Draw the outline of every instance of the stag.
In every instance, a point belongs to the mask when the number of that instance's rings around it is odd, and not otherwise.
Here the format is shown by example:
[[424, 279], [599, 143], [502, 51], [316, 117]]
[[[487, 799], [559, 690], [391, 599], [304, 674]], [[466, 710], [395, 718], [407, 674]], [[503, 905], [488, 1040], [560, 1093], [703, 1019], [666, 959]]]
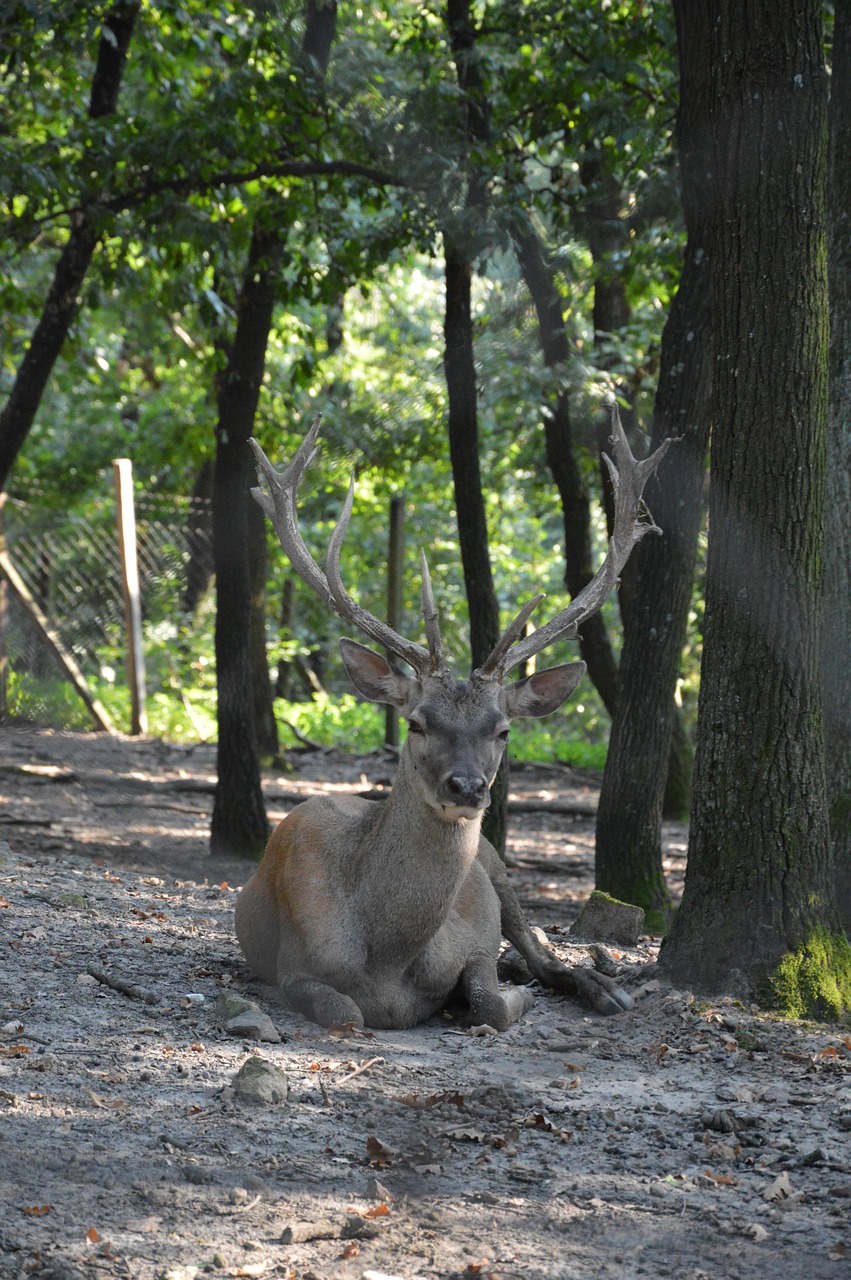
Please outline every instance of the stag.
[[235, 931], [249, 966], [265, 981], [279, 985], [287, 1004], [321, 1026], [400, 1028], [415, 1025], [441, 1009], [454, 992], [466, 999], [471, 1022], [504, 1030], [527, 1010], [533, 999], [527, 986], [500, 987], [496, 966], [503, 936], [511, 942], [540, 983], [576, 997], [601, 1014], [617, 1013], [632, 1002], [611, 979], [587, 967], [567, 967], [540, 941], [527, 923], [502, 861], [480, 830], [491, 786], [507, 742], [512, 718], [547, 716], [567, 699], [586, 669], [582, 661], [556, 666], [509, 683], [508, 673], [575, 630], [604, 604], [635, 544], [648, 532], [659, 532], [643, 505], [642, 491], [668, 448], [667, 441], [647, 460], [634, 459], [615, 409], [612, 416], [612, 460], [606, 457], [614, 493], [614, 522], [607, 555], [597, 574], [564, 610], [526, 637], [526, 624], [541, 595], [526, 604], [501, 636], [487, 660], [466, 680], [453, 679], [445, 658], [427, 563], [421, 552], [422, 604], [427, 646], [408, 640], [360, 606], [347, 592], [340, 574], [340, 553], [353, 505], [353, 480], [321, 569], [300, 534], [296, 506], [298, 484], [315, 454], [320, 421], [317, 416], [291, 463], [279, 474], [254, 439], [250, 441], [267, 488], [251, 492], [270, 519], [296, 572], [324, 603], [371, 640], [411, 666], [406, 675], [377, 652], [351, 639], [340, 640], [341, 656], [354, 686], [366, 700], [396, 706], [409, 725], [392, 791], [384, 804], [353, 796], [315, 797], [295, 808], [272, 833], [262, 862], [238, 898]]

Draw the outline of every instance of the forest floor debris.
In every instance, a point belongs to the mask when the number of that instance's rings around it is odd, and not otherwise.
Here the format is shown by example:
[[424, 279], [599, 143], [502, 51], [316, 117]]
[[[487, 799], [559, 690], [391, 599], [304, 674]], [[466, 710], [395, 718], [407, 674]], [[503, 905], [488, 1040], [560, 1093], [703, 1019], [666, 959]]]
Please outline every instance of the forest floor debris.
[[[0, 731], [0, 1206], [0, 1275], [51, 1280], [137, 1277], [141, 1280], [196, 1280], [204, 1275], [355, 1280], [426, 1277], [564, 1280], [674, 1276], [688, 1280], [794, 1280], [851, 1275], [851, 1028], [784, 1023], [728, 1000], [710, 1002], [673, 989], [654, 967], [656, 940], [610, 949], [636, 1004], [631, 1012], [605, 1020], [543, 990], [524, 1019], [503, 1035], [475, 1036], [447, 1014], [411, 1031], [334, 1036], [280, 1007], [273, 990], [253, 981], [241, 961], [232, 926], [234, 898], [252, 867], [207, 859], [205, 846], [212, 796], [212, 750], [9, 728]], [[516, 769], [510, 851], [515, 882], [532, 923], [545, 927], [558, 953], [580, 963], [590, 952], [566, 936], [592, 886], [594, 778], [558, 769]], [[269, 809], [278, 817], [297, 796], [322, 788], [363, 789], [389, 781], [388, 758], [305, 753], [266, 780]], [[271, 1019], [281, 1041], [247, 1039], [225, 1025], [254, 1004]], [[682, 877], [685, 831], [666, 828], [666, 861], [673, 885]], [[245, 1075], [271, 1083], [250, 1102], [237, 1087]]]

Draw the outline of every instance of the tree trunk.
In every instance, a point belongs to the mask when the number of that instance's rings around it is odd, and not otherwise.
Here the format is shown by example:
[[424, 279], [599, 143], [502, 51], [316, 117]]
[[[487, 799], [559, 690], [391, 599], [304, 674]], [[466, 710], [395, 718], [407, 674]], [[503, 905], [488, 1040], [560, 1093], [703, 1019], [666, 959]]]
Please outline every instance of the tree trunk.
[[824, 475], [827, 404], [827, 301], [825, 221], [827, 90], [822, 51], [821, 5], [816, 0], [719, 0], [710, 7], [708, 113], [714, 192], [711, 214], [712, 348], [715, 354], [711, 403], [713, 428], [704, 642], [689, 858], [683, 901], [660, 957], [676, 981], [707, 991], [738, 989], [766, 1000], [778, 990], [788, 1006], [811, 1012], [836, 1012], [836, 920], [829, 850], [820, 677]]
[[[634, 587], [620, 664], [620, 702], [613, 722], [597, 820], [596, 887], [645, 908], [649, 927], [662, 932], [668, 923], [672, 904], [662, 870], [661, 823], [674, 739], [675, 693], [691, 597], [697, 541], [702, 511], [702, 491], [709, 424], [708, 406], [710, 378], [708, 212], [712, 190], [704, 126], [708, 71], [705, 56], [709, 20], [697, 7], [680, 2], [677, 7], [680, 71], [680, 99], [677, 130], [684, 210], [688, 239], [680, 282], [663, 335], [659, 383], [654, 409], [652, 447], [668, 436], [680, 439], [670, 450], [646, 496], [663, 537], [643, 539], [631, 557]], [[685, 22], [680, 10], [690, 10]]]
[[[254, 512], [248, 515], [253, 469], [248, 441], [252, 431], [265, 365], [265, 358], [284, 243], [277, 231], [278, 200], [271, 196], [256, 219], [238, 304], [236, 332], [219, 391], [213, 515], [217, 594], [215, 636], [218, 700], [217, 780], [211, 828], [211, 853], [253, 857], [262, 853], [268, 833], [260, 780], [258, 729], [272, 715], [272, 693], [265, 651], [265, 610], [263, 602], [266, 557], [259, 552], [260, 538], [265, 554], [265, 533], [259, 534]], [[336, 24], [336, 3], [308, 0], [301, 53], [306, 75], [325, 72]], [[262, 666], [262, 678], [252, 677]]]
[[[589, 494], [574, 449], [567, 386], [561, 386], [554, 405], [545, 407], [543, 415], [547, 461], [560, 497], [564, 529], [565, 561], [565, 585], [572, 598], [592, 579], [595, 569], [591, 541], [591, 515]], [[565, 370], [570, 353], [562, 302], [553, 271], [538, 237], [530, 224], [516, 219], [512, 228], [512, 236], [522, 274], [535, 306], [544, 361], [548, 369]], [[578, 635], [581, 655], [588, 666], [588, 673], [609, 714], [613, 714], [617, 696], [618, 671], [602, 616], [599, 612], [583, 624]]]
[[[79, 293], [103, 229], [85, 211], [73, 216], [69, 235], [58, 261], [42, 314], [18, 369], [8, 400], [0, 415], [0, 491], [4, 488], [15, 461], [34, 422], [46, 385], [78, 308]], [[116, 108], [129, 44], [140, 5], [139, 0], [120, 0], [109, 11], [104, 19], [90, 95], [89, 116], [94, 119], [113, 113]]]
[[[451, 227], [444, 227], [445, 275], [444, 363], [449, 407], [448, 428], [460, 547], [469, 610], [472, 667], [482, 665], [500, 636], [499, 611], [491, 570], [486, 515], [480, 470], [476, 380], [471, 303], [474, 244], [487, 197], [481, 176], [471, 166], [464, 212]], [[463, 102], [465, 130], [470, 141], [485, 141], [489, 132], [487, 102], [475, 55], [475, 30], [469, 0], [448, 0], [446, 14], [451, 46]], [[508, 776], [505, 760], [491, 789], [491, 803], [482, 828], [501, 855], [505, 847]]]
[[851, 2], [838, 0], [834, 8], [833, 63], [831, 81], [829, 202], [830, 374], [825, 523], [825, 621], [823, 666], [827, 777], [838, 909], [845, 931], [851, 938], [851, 172], [847, 161], [851, 147]]
[[250, 653], [251, 578], [248, 545], [248, 490], [254, 479], [248, 442], [252, 429], [265, 365], [265, 356], [283, 244], [275, 230], [268, 231], [255, 223], [246, 270], [237, 305], [237, 325], [233, 343], [219, 389], [213, 505], [213, 543], [217, 594], [215, 636], [218, 701], [217, 779], [211, 828], [211, 853], [253, 857], [261, 854], [269, 832], [261, 790]]

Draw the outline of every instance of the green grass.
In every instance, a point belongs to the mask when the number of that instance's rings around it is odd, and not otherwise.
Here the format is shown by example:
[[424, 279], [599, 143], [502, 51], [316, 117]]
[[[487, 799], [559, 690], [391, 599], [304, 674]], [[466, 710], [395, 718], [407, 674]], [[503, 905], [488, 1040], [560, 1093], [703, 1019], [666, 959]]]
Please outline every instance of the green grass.
[[[384, 742], [385, 708], [361, 702], [350, 694], [332, 696], [321, 695], [310, 701], [292, 702], [276, 699], [275, 707], [283, 749], [296, 745], [297, 737], [288, 726], [292, 726], [303, 736], [324, 746], [362, 753], [380, 749]], [[603, 769], [607, 751], [598, 711], [571, 707], [542, 721], [516, 721], [511, 728], [510, 758], [517, 761], [546, 763], [557, 761], [576, 768]], [[206, 672], [194, 687], [163, 687], [147, 696], [148, 735], [176, 742], [214, 741], [216, 736], [215, 693], [210, 673]], [[82, 731], [92, 728], [91, 720], [81, 700], [66, 680], [34, 678], [30, 673], [11, 672], [8, 694], [10, 716], [56, 727]], [[106, 680], [92, 683], [92, 691], [105, 706], [118, 730], [130, 730], [130, 696], [126, 686]]]

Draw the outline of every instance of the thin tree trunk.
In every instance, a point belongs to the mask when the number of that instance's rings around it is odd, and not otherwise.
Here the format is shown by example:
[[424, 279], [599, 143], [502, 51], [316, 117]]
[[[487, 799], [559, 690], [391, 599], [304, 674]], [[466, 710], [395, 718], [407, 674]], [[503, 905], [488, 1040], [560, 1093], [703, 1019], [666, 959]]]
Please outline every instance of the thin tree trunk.
[[[449, 406], [448, 428], [460, 547], [470, 618], [470, 636], [473, 668], [484, 662], [500, 636], [499, 611], [491, 570], [486, 516], [480, 468], [476, 378], [471, 305], [474, 241], [486, 202], [486, 190], [480, 175], [470, 166], [464, 215], [444, 230], [445, 274], [444, 362]], [[463, 104], [466, 134], [471, 141], [485, 141], [489, 135], [488, 108], [484, 87], [475, 58], [476, 35], [469, 0], [447, 0], [446, 18]], [[483, 825], [484, 832], [501, 855], [505, 846], [508, 781], [507, 766], [504, 761], [491, 789], [491, 803]]]
[[218, 702], [217, 778], [211, 827], [211, 851], [214, 855], [259, 856], [269, 834], [261, 787], [250, 658], [251, 584], [248, 547], [248, 490], [253, 478], [248, 440], [252, 430], [265, 366], [265, 355], [283, 246], [276, 229], [266, 230], [255, 223], [245, 275], [237, 305], [237, 327], [219, 390], [213, 506], [213, 542], [217, 595], [215, 637]]
[[[677, 129], [684, 209], [688, 240], [679, 287], [663, 334], [659, 383], [654, 410], [652, 446], [669, 436], [679, 439], [666, 457], [646, 498], [663, 537], [643, 539], [632, 556], [634, 589], [620, 664], [620, 702], [613, 722], [597, 820], [596, 887], [645, 908], [649, 927], [661, 932], [668, 923], [672, 904], [662, 869], [661, 824], [676, 719], [674, 696], [685, 638], [700, 521], [709, 423], [708, 406], [710, 379], [708, 212], [712, 189], [705, 138], [705, 106], [708, 74], [705, 58], [708, 16], [703, 21], [694, 6], [677, 5], [680, 64], [680, 99]], [[680, 21], [683, 7], [689, 7], [688, 21]]]
[[[591, 580], [595, 571], [591, 539], [591, 511], [589, 494], [574, 448], [567, 386], [560, 386], [554, 405], [545, 407], [543, 414], [546, 458], [560, 497], [564, 530], [565, 560], [565, 585], [572, 598]], [[553, 271], [539, 238], [529, 223], [515, 219], [512, 236], [521, 271], [536, 310], [544, 362], [549, 369], [563, 370], [567, 367], [570, 351], [561, 298]], [[580, 653], [588, 668], [588, 673], [609, 714], [613, 715], [617, 698], [618, 676], [617, 666], [602, 616], [598, 613], [584, 623], [579, 632]]]
[[851, 938], [851, 171], [847, 162], [851, 145], [851, 2], [838, 0], [834, 7], [833, 65], [831, 78], [828, 272], [830, 297], [830, 405], [828, 427], [825, 520], [825, 622], [823, 667], [827, 776], [838, 910], [846, 932]]
[[[5, 487], [11, 470], [33, 424], [47, 383], [79, 305], [79, 293], [103, 229], [86, 211], [74, 215], [68, 238], [59, 257], [42, 314], [19, 366], [8, 400], [0, 415], [0, 491]], [[93, 119], [112, 114], [116, 108], [129, 46], [140, 5], [139, 0], [122, 0], [112, 6], [104, 18], [90, 94], [89, 115]]]
[[[676, 981], [706, 992], [737, 988], [767, 1000], [780, 988], [789, 1007], [836, 1014], [835, 913], [826, 797], [820, 672], [824, 475], [827, 404], [827, 299], [825, 218], [827, 91], [822, 48], [822, 6], [816, 0], [715, 0], [710, 12], [708, 112], [714, 185], [711, 220], [713, 372], [710, 519], [703, 655], [693, 807], [684, 897], [660, 956]], [[694, 5], [682, 9], [692, 22]]]

